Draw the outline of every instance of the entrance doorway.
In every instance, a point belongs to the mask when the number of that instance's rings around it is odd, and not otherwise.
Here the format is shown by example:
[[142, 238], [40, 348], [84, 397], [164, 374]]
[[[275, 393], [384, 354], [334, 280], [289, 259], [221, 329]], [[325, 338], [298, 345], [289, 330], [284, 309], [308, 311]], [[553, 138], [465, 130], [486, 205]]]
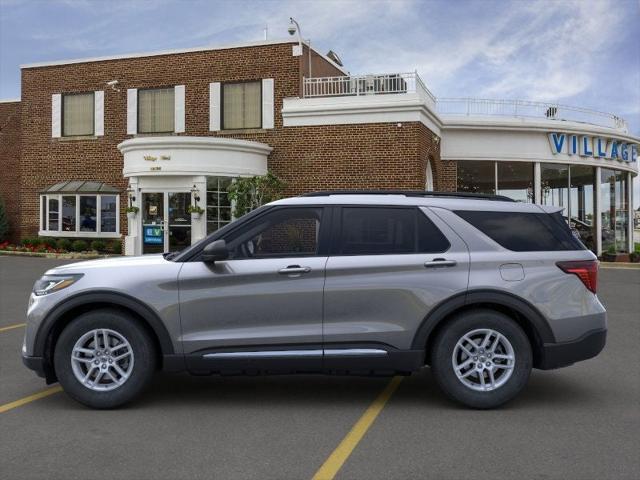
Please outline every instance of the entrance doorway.
[[191, 200], [191, 194], [187, 192], [142, 192], [142, 254], [148, 254], [179, 251], [191, 245], [191, 217], [187, 210]]

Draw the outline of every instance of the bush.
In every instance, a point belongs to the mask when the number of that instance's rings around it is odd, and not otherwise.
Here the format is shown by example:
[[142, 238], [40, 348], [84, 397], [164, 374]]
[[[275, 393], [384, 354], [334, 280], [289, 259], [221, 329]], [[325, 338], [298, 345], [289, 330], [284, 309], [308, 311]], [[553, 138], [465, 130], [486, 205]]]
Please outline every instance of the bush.
[[76, 252], [82, 252], [87, 250], [88, 246], [86, 241], [82, 240], [75, 240], [72, 244], [72, 250]]
[[57, 241], [53, 238], [44, 238], [40, 237], [36, 239], [36, 245], [40, 245], [54, 249], [57, 248]]
[[121, 240], [114, 240], [110, 243], [109, 247], [109, 251], [115, 254], [121, 254], [122, 250], [122, 244]]
[[22, 246], [33, 246], [37, 244], [37, 239], [36, 239], [29, 237], [25, 237], [20, 242]]
[[9, 225], [7, 216], [5, 208], [4, 202], [0, 197], [0, 243], [6, 240], [9, 232]]
[[71, 251], [72, 247], [72, 241], [66, 238], [60, 238], [62, 239], [58, 239], [56, 246], [59, 250]]
[[106, 245], [104, 241], [100, 240], [95, 240], [91, 242], [91, 249], [96, 251], [101, 252], [105, 251], [106, 247]]

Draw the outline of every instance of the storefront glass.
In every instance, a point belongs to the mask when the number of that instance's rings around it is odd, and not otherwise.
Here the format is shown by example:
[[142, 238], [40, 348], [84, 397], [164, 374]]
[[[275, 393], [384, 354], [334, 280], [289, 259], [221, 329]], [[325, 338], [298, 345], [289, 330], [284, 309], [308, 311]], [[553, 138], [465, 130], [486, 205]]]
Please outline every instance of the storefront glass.
[[495, 194], [495, 162], [491, 161], [459, 161], [457, 164], [457, 191], [462, 192], [482, 193], [489, 194]]
[[534, 170], [533, 163], [525, 162], [497, 162], [497, 170], [498, 194], [506, 196], [520, 202], [533, 203], [534, 199]]
[[624, 172], [601, 168], [600, 191], [602, 230], [602, 251], [611, 253], [628, 251], [628, 224], [629, 220], [628, 201], [628, 187], [627, 174]]
[[566, 217], [568, 213], [568, 205], [569, 165], [551, 164], [542, 163], [540, 166], [541, 172], [541, 203], [544, 205], [551, 205], [561, 207], [565, 209], [563, 215]]
[[207, 235], [215, 231], [230, 222], [232, 218], [231, 207], [231, 203], [227, 195], [227, 190], [233, 179], [230, 177], [207, 177]]
[[596, 242], [594, 198], [595, 169], [589, 166], [570, 165], [570, 197], [569, 201], [570, 211], [570, 225], [572, 229], [589, 249], [595, 251], [597, 247]]

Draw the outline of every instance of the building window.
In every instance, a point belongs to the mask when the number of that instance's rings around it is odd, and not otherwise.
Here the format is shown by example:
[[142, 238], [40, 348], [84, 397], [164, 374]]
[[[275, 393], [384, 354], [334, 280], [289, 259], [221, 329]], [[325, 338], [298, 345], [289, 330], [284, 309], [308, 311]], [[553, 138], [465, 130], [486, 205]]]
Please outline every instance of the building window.
[[42, 222], [40, 234], [64, 237], [97, 237], [101, 236], [114, 237], [119, 236], [119, 195], [81, 194], [42, 194], [41, 199], [41, 214]]
[[496, 162], [497, 166], [497, 194], [506, 196], [520, 202], [530, 203], [534, 203], [534, 170], [533, 163], [527, 162]]
[[571, 228], [586, 246], [593, 251], [597, 250], [595, 224], [594, 220], [595, 214], [594, 194], [595, 176], [595, 167], [578, 165], [570, 165], [570, 197], [569, 202], [570, 216], [569, 214]]
[[495, 194], [496, 172], [495, 162], [491, 161], [457, 161], [457, 191], [462, 192], [466, 192], [488, 194]]
[[231, 83], [223, 84], [222, 121], [222, 129], [254, 129], [261, 128], [262, 124], [262, 103], [261, 82], [255, 82]]
[[62, 136], [90, 136], [94, 134], [94, 108], [95, 104], [94, 97], [94, 92], [86, 93], [64, 94], [62, 105]]
[[541, 204], [546, 205], [551, 205], [561, 207], [565, 209], [563, 214], [567, 215], [569, 194], [568, 190], [569, 184], [569, 165], [541, 163], [540, 167], [541, 173]]
[[231, 202], [227, 195], [227, 190], [233, 179], [230, 177], [207, 177], [207, 235], [217, 230], [227, 224], [232, 220], [232, 209]]
[[151, 89], [138, 90], [138, 133], [163, 133], [174, 132], [175, 110], [175, 90], [172, 86], [171, 88]]
[[628, 184], [626, 172], [618, 171], [601, 168], [600, 191], [602, 234], [602, 252], [628, 252], [628, 227], [629, 217], [628, 194]]

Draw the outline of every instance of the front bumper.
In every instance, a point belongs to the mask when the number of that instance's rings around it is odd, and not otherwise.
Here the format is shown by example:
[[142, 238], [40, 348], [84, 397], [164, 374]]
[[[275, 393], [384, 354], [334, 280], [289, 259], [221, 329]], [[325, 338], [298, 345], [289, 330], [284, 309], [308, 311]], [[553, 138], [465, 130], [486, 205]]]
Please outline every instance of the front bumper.
[[595, 357], [602, 351], [606, 343], [607, 329], [599, 329], [588, 332], [577, 340], [559, 343], [547, 343], [543, 345], [541, 358], [539, 363], [538, 368], [545, 370], [559, 368], [570, 365], [577, 362]]

